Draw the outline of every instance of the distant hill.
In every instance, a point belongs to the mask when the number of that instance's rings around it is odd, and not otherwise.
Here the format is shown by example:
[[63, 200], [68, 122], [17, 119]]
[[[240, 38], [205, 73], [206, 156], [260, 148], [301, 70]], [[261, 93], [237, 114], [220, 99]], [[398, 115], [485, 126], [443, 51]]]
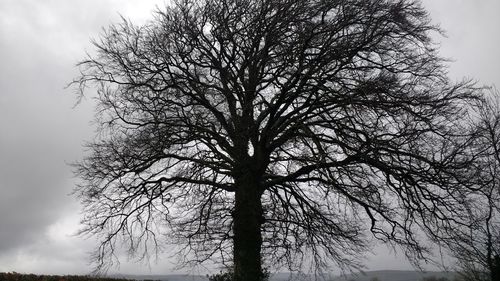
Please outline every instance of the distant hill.
[[[371, 281], [376, 277], [380, 281], [420, 281], [425, 277], [431, 277], [433, 276], [438, 278], [445, 277], [449, 280], [452, 281], [456, 274], [452, 272], [431, 272], [409, 271], [387, 270], [382, 270], [380, 271], [369, 271], [356, 274], [351, 274], [343, 276], [334, 276], [323, 280], [329, 281]], [[194, 275], [186, 275], [178, 274], [176, 275], [113, 275], [113, 277], [123, 278], [135, 280], [183, 281], [208, 281], [208, 278], [204, 276]], [[289, 273], [278, 273], [271, 276], [270, 281], [307, 281], [314, 280], [314, 277], [309, 275], [292, 275]]]
[[356, 274], [351, 274], [344, 277], [337, 277], [332, 279], [332, 281], [370, 281], [377, 277], [379, 281], [420, 281], [424, 278], [433, 276], [439, 278], [444, 277], [451, 281], [455, 278], [456, 273], [450, 272], [437, 272], [429, 271], [431, 272], [409, 271], [387, 270], [380, 271], [370, 271], [362, 273]]

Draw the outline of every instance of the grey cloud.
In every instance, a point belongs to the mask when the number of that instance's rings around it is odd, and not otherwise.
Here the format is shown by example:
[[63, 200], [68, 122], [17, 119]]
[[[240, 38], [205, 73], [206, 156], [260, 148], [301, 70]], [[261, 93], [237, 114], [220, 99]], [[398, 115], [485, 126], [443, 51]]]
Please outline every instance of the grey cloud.
[[74, 110], [75, 96], [63, 87], [78, 73], [75, 67], [77, 56], [84, 57], [84, 46], [88, 44], [90, 30], [97, 33], [104, 20], [98, 18], [109, 19], [110, 10], [94, 8], [98, 2], [48, 1], [2, 1], [0, 5], [0, 18], [2, 22], [0, 26], [0, 51], [0, 148], [0, 253], [11, 253], [20, 248], [35, 244], [43, 237], [48, 227], [68, 211], [78, 213], [77, 208], [72, 204], [74, 200], [68, 196], [74, 183], [68, 163], [81, 157], [81, 143], [92, 134], [92, 129], [88, 124], [92, 114], [88, 106]]
[[[119, 10], [130, 6], [130, 2], [111, 0], [66, 1], [61, 0], [32, 1], [28, 0], [0, 0], [0, 196], [0, 271], [12, 271], [59, 273], [86, 273], [88, 253], [94, 244], [94, 241], [86, 241], [78, 237], [62, 237], [52, 231], [62, 219], [69, 218], [75, 223], [65, 232], [76, 233], [80, 209], [74, 198], [68, 196], [75, 183], [67, 163], [82, 158], [82, 143], [92, 138], [94, 129], [88, 125], [93, 116], [92, 102], [85, 100], [77, 109], [72, 108], [77, 99], [72, 90], [64, 87], [79, 73], [74, 64], [85, 56], [85, 51], [92, 51], [90, 39], [98, 37], [103, 27], [119, 20]], [[74, 272], [64, 271], [70, 269]]]
[[67, 205], [68, 199], [66, 195], [70, 191], [67, 187], [69, 175], [64, 161], [58, 158], [60, 152], [57, 146], [42, 140], [33, 140], [36, 136], [22, 136], [21, 139], [13, 139], [2, 142], [0, 149], [0, 189], [2, 193], [0, 204], [1, 223], [0, 234], [0, 252], [23, 245], [27, 242], [37, 238], [51, 221], [57, 218], [61, 209]]

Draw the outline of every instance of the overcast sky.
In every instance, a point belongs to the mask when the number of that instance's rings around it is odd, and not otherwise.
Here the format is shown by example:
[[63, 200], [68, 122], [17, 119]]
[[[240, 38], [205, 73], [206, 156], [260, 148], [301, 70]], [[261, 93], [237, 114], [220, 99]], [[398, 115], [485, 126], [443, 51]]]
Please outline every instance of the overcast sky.
[[[78, 228], [79, 206], [75, 199], [69, 195], [75, 182], [68, 164], [81, 158], [83, 154], [82, 144], [93, 137], [93, 130], [90, 124], [93, 114], [92, 102], [88, 99], [73, 109], [76, 100], [72, 90], [64, 87], [79, 73], [75, 65], [88, 52], [94, 51], [89, 43], [91, 38], [97, 38], [103, 27], [118, 21], [120, 14], [138, 23], [143, 22], [149, 17], [156, 5], [163, 6], [163, 0], [154, 1], [124, 0], [0, 0], [0, 272], [10, 271], [45, 274], [84, 274], [92, 270], [88, 264], [88, 253], [95, 243], [73, 235]], [[430, 12], [434, 22], [440, 25], [447, 33], [447, 38], [438, 38], [442, 45], [442, 55], [454, 60], [450, 66], [450, 76], [455, 80], [467, 77], [479, 80], [483, 84], [500, 86], [500, 0], [425, 0], [424, 4]], [[381, 249], [367, 261], [368, 269], [409, 269], [409, 265], [401, 258]], [[124, 273], [168, 273], [172, 266], [166, 259], [151, 267], [127, 263], [125, 259], [121, 267], [113, 270]]]

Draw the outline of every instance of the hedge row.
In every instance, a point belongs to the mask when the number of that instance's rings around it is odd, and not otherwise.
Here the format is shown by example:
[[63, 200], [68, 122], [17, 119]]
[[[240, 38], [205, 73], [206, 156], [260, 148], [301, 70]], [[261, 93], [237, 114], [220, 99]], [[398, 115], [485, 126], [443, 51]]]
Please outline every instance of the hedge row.
[[68, 276], [46, 275], [24, 274], [13, 272], [11, 273], [0, 273], [0, 281], [126, 281], [124, 280], [131, 281], [126, 279], [104, 278], [97, 277], [93, 276]]

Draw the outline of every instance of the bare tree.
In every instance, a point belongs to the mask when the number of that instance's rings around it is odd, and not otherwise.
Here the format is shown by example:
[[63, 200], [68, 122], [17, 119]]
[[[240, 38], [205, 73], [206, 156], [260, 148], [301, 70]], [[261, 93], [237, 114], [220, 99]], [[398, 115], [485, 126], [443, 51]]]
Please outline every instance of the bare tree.
[[490, 92], [483, 100], [478, 101], [472, 112], [470, 123], [476, 139], [470, 145], [471, 152], [475, 155], [475, 159], [469, 170], [474, 171], [475, 192], [469, 196], [467, 203], [468, 223], [451, 228], [447, 239], [441, 239], [450, 249], [452, 254], [457, 260], [465, 280], [486, 280], [491, 281], [500, 280], [500, 94], [492, 88]]
[[461, 121], [467, 112], [469, 100], [478, 98], [470, 83], [451, 84], [429, 34], [440, 31], [431, 24], [419, 1], [405, 0], [178, 0], [171, 6], [156, 12], [152, 21], [140, 27], [127, 21], [110, 27], [95, 44], [98, 52], [80, 63], [82, 74], [75, 82], [83, 91], [89, 83], [98, 86], [97, 94], [99, 134], [95, 141], [88, 145], [88, 156], [75, 168], [83, 183], [75, 189], [85, 206], [84, 233], [101, 236], [101, 243], [96, 255], [100, 268], [108, 263], [118, 242], [123, 240], [132, 254], [146, 255], [165, 241], [182, 244], [181, 256], [190, 262], [216, 261], [234, 263], [235, 281], [262, 279], [262, 264], [295, 269], [302, 265], [360, 267], [361, 254], [369, 247], [369, 234], [386, 243], [401, 245], [412, 262], [425, 258], [428, 250], [417, 233], [434, 233], [463, 211], [462, 180], [457, 171], [465, 171], [469, 160], [465, 152], [469, 138]]

